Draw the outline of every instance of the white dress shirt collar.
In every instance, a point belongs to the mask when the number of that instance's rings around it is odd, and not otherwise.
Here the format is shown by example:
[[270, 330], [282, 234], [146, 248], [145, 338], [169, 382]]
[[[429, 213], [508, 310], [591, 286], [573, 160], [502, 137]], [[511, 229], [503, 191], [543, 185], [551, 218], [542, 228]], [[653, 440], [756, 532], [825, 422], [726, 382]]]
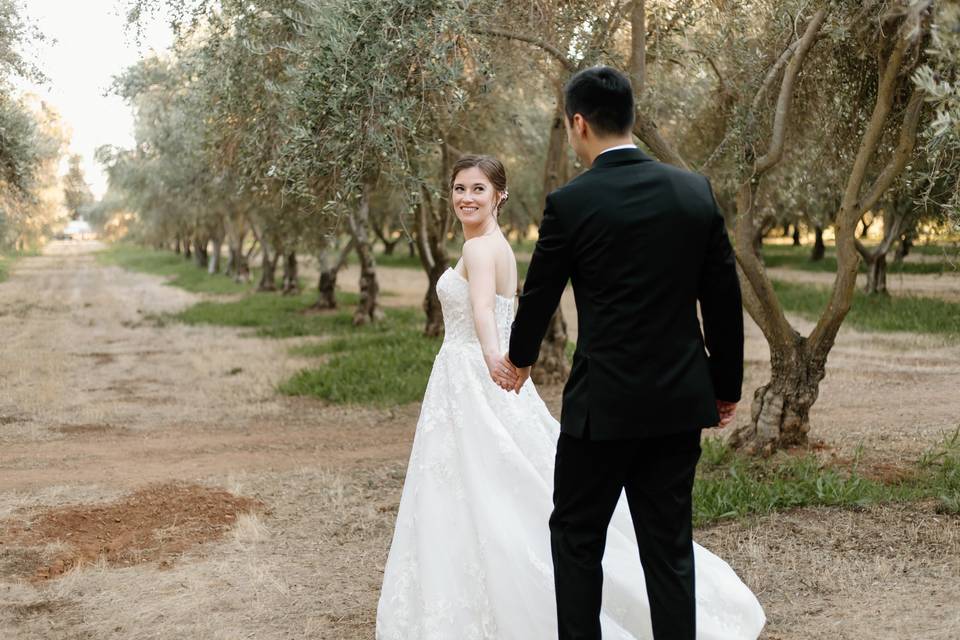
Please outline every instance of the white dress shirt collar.
[[597, 157], [605, 153], [616, 150], [625, 149], [636, 149], [638, 145], [632, 144], [625, 144], [612, 147], [605, 149], [598, 154], [597, 153]]

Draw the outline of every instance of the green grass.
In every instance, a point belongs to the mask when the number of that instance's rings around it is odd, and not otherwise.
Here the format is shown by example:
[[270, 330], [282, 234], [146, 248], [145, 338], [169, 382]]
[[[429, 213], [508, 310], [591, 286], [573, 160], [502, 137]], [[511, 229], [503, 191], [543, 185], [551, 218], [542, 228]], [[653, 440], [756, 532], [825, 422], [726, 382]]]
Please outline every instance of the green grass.
[[[825, 257], [821, 260], [815, 262], [810, 260], [811, 246], [796, 247], [788, 245], [764, 245], [762, 252], [765, 266], [769, 268], [779, 267], [806, 271], [835, 273], [837, 269], [837, 263], [834, 247], [827, 247]], [[937, 262], [915, 262], [907, 261], [899, 263], [893, 261], [891, 257], [888, 261], [888, 274], [937, 274], [956, 271], [957, 267], [947, 259]], [[866, 265], [862, 261], [858, 270], [862, 273], [866, 273]], [[931, 253], [927, 255], [945, 255], [941, 253]]]
[[209, 275], [205, 269], [197, 267], [195, 263], [169, 251], [159, 251], [123, 243], [112, 245], [97, 254], [98, 261], [102, 264], [119, 266], [126, 269], [158, 275], [171, 277], [167, 284], [197, 293], [230, 294], [249, 292], [253, 285], [236, 283], [230, 278], [219, 274]]
[[9, 251], [0, 251], [0, 282], [5, 281], [9, 276], [9, 272], [12, 265], [18, 258], [23, 257], [40, 255], [39, 250], [31, 249], [32, 250], [20, 251], [11, 250]]
[[937, 256], [946, 256], [955, 261], [960, 255], [960, 241], [951, 242], [928, 244], [917, 244], [912, 247], [911, 253], [917, 253], [922, 255]]
[[[935, 298], [915, 296], [896, 296], [866, 295], [858, 290], [855, 294], [853, 305], [844, 323], [862, 330], [888, 332], [903, 331], [946, 335], [960, 337], [960, 304]], [[819, 317], [826, 305], [829, 297], [829, 288], [823, 286], [791, 283], [774, 280], [773, 285], [779, 299], [785, 310], [813, 320]]]
[[[353, 330], [351, 315], [348, 310], [335, 313], [310, 313], [309, 310], [316, 300], [316, 293], [310, 292], [295, 296], [283, 296], [276, 293], [255, 293], [240, 299], [227, 302], [203, 301], [169, 318], [189, 324], [206, 324], [254, 329], [255, 336], [281, 338], [314, 335], [342, 334]], [[339, 304], [348, 307], [356, 303], [357, 294], [337, 293]]]
[[380, 406], [409, 403], [422, 399], [435, 356], [440, 346], [439, 339], [425, 337], [422, 332], [423, 323], [419, 315], [411, 310], [390, 310], [384, 323], [352, 329], [350, 336], [337, 337], [322, 343], [293, 350], [302, 355], [328, 357], [319, 367], [303, 370], [280, 385], [279, 390], [284, 394], [314, 396], [338, 404], [369, 404]]
[[849, 469], [822, 463], [812, 453], [798, 457], [782, 453], [767, 460], [745, 457], [730, 450], [717, 439], [706, 439], [694, 489], [694, 520], [698, 527], [718, 520], [770, 513], [776, 511], [809, 506], [831, 506], [853, 508], [874, 504], [934, 499], [939, 513], [960, 514], [960, 428], [954, 434], [926, 453], [908, 471], [904, 479], [894, 482], [886, 482], [868, 477], [861, 473], [857, 461]]
[[279, 392], [289, 395], [315, 396], [336, 404], [358, 404], [382, 406], [412, 402], [422, 398], [433, 362], [440, 345], [440, 340], [423, 337], [423, 314], [417, 309], [386, 309], [383, 322], [357, 327], [352, 324], [352, 307], [357, 301], [356, 294], [337, 294], [341, 309], [334, 312], [311, 312], [310, 308], [315, 300], [315, 294], [287, 297], [272, 294], [253, 294], [240, 300], [227, 302], [202, 302], [170, 318], [190, 324], [206, 324], [250, 328], [258, 336], [276, 338], [303, 336], [321, 336], [327, 338], [324, 342], [293, 348], [296, 355], [324, 358], [318, 366], [304, 369], [279, 385]]

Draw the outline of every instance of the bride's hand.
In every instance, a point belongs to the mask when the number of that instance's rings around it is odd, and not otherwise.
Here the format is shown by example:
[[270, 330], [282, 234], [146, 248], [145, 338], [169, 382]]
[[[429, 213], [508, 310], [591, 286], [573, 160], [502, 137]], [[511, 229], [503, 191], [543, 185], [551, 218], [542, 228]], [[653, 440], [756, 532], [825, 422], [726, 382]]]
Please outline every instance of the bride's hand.
[[504, 390], [512, 390], [517, 380], [517, 374], [516, 370], [505, 357], [498, 355], [485, 355], [484, 357], [487, 368], [492, 380]]

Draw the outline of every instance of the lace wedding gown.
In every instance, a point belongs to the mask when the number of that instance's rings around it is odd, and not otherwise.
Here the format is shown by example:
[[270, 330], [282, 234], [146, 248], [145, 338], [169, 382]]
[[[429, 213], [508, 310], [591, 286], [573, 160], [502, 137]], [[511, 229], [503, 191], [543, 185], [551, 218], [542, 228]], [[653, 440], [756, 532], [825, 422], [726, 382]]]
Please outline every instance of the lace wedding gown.
[[[431, 372], [418, 421], [378, 605], [376, 640], [553, 640], [558, 636], [548, 521], [552, 507], [553, 466], [559, 427], [529, 380], [518, 394], [505, 392], [490, 380], [475, 331], [466, 280], [451, 268], [438, 280], [437, 289], [444, 314], [445, 336]], [[625, 498], [621, 497], [609, 529], [604, 560], [602, 628], [604, 640], [637, 640], [652, 638], [645, 586], [634, 533]], [[698, 640], [756, 639], [765, 623], [764, 613], [756, 598], [722, 559], [695, 545]], [[497, 295], [495, 308], [500, 345], [505, 349], [513, 316], [513, 300]]]

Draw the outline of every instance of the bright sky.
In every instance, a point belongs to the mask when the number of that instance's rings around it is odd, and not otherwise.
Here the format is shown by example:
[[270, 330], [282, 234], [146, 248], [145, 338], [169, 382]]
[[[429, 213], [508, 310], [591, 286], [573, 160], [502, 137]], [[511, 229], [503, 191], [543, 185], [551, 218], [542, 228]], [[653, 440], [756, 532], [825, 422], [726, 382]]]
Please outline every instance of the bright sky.
[[23, 0], [24, 12], [47, 37], [45, 42], [24, 52], [35, 61], [49, 79], [44, 86], [20, 81], [17, 88], [35, 93], [57, 109], [73, 133], [69, 151], [82, 155], [85, 175], [95, 195], [99, 197], [106, 190], [106, 177], [94, 160], [94, 151], [99, 145], [108, 144], [129, 147], [133, 145], [133, 122], [131, 109], [118, 96], [104, 96], [111, 83], [111, 78], [152, 50], [163, 50], [172, 43], [172, 36], [165, 22], [159, 20], [145, 28], [138, 47], [134, 30], [126, 31], [121, 0]]

